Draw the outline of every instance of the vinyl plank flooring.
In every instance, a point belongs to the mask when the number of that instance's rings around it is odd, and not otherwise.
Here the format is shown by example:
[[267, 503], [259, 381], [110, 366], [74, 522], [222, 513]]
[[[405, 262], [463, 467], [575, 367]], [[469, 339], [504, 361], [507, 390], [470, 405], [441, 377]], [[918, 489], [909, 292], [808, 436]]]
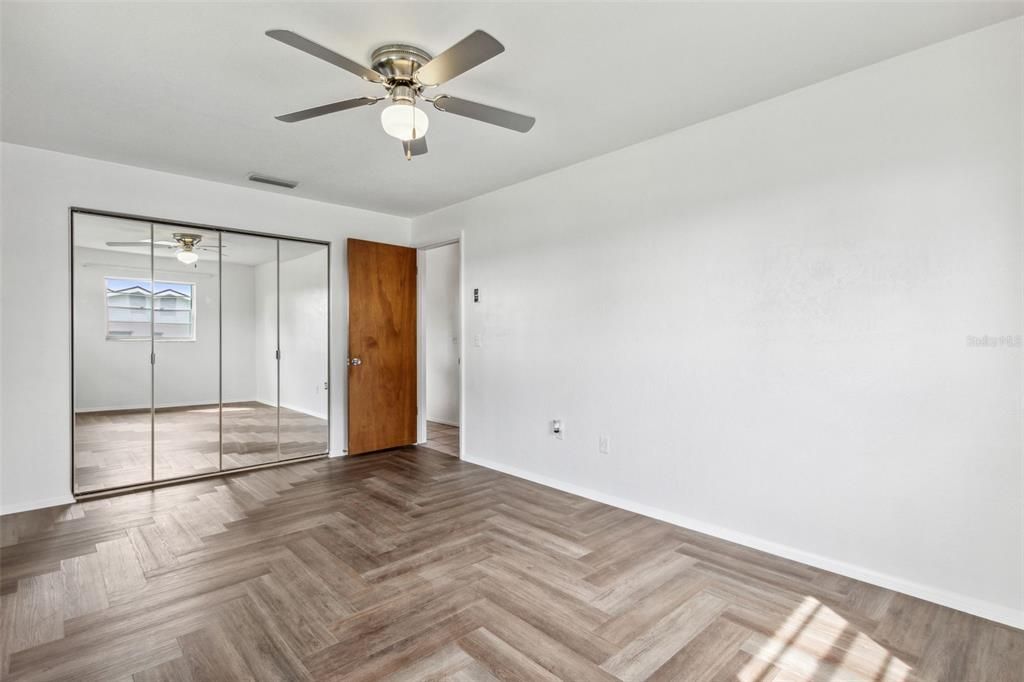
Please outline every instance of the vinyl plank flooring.
[[480, 662], [497, 680], [513, 680], [525, 682], [536, 680], [541, 681], [557, 681], [559, 678], [539, 664], [485, 628], [478, 628], [459, 640], [460, 647], [473, 659]]
[[222, 609], [220, 616], [221, 625], [233, 647], [241, 656], [257, 680], [303, 680], [312, 679], [308, 672], [296, 654], [278, 637], [271, 630], [268, 623], [250, 601], [240, 599], [227, 604]]
[[632, 641], [612, 656], [602, 667], [622, 680], [644, 680], [649, 678], [691, 640], [712, 623], [725, 610], [726, 602], [706, 593], [700, 593], [660, 620], [649, 630]]
[[113, 597], [136, 591], [145, 585], [146, 580], [140, 559], [131, 541], [126, 536], [113, 540], [97, 543], [96, 548], [103, 579], [105, 583], [108, 596]]
[[[353, 680], [659, 680], [768, 682], [772, 680], [1010, 682], [1024, 678], [1024, 632], [479, 467], [426, 447], [411, 447], [362, 457], [312, 461], [62, 507], [0, 517], [0, 674], [6, 680]], [[98, 476], [132, 449], [95, 438], [88, 464]], [[259, 451], [259, 437], [235, 440], [239, 457]], [[454, 434], [438, 427], [432, 431], [443, 447]]]
[[177, 639], [182, 652], [182, 659], [186, 665], [192, 678], [198, 681], [239, 682], [255, 680], [254, 674], [240, 654], [227, 638], [219, 624], [214, 624], [207, 627], [184, 635]]
[[18, 581], [17, 599], [14, 603], [14, 611], [7, 639], [9, 643], [8, 654], [12, 654], [63, 638], [64, 632], [63, 624], [64, 620], [63, 607], [64, 586], [61, 572], [51, 572], [40, 575], [27, 577]]
[[63, 597], [63, 619], [65, 620], [105, 609], [109, 606], [103, 574], [103, 569], [97, 554], [86, 554], [61, 561], [61, 572], [64, 590]]

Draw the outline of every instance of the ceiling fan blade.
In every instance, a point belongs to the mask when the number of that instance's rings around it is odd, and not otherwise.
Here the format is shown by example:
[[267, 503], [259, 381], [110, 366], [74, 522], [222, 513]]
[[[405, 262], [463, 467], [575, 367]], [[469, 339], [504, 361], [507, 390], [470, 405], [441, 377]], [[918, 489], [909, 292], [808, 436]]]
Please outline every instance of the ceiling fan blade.
[[441, 111], [451, 113], [509, 129], [523, 133], [527, 132], [534, 126], [535, 118], [474, 102], [445, 95], [441, 95], [433, 100], [435, 108]]
[[378, 73], [325, 47], [291, 31], [279, 29], [265, 31], [267, 36], [341, 68], [370, 82], [383, 83], [383, 77]]
[[411, 157], [426, 154], [428, 150], [425, 136], [414, 140], [408, 141], [402, 141], [403, 149], [407, 160], [411, 160]]
[[440, 54], [417, 70], [414, 76], [420, 84], [430, 86], [441, 84], [479, 65], [504, 51], [504, 46], [492, 36], [481, 30], [477, 30]]
[[361, 97], [337, 102], [291, 113], [275, 117], [277, 120], [290, 123], [301, 121], [320, 116], [376, 103], [381, 98], [367, 97]]

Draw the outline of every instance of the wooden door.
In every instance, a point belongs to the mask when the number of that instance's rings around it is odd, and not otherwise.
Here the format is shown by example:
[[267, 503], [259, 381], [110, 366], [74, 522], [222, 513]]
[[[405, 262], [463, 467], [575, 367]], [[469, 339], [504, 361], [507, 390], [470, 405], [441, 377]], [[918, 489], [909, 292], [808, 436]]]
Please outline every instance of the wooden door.
[[358, 454], [416, 443], [417, 389], [416, 317], [416, 249], [353, 239], [347, 241], [349, 297], [348, 380], [348, 454]]

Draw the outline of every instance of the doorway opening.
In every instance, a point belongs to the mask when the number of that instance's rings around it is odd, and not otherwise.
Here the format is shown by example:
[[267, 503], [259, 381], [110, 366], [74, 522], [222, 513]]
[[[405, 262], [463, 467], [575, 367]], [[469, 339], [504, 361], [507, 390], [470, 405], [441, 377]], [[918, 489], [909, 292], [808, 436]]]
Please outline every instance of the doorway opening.
[[462, 394], [461, 250], [459, 241], [455, 241], [419, 249], [418, 264], [420, 287], [420, 323], [419, 336], [420, 372], [418, 441], [426, 447], [451, 456], [460, 457], [462, 448]]

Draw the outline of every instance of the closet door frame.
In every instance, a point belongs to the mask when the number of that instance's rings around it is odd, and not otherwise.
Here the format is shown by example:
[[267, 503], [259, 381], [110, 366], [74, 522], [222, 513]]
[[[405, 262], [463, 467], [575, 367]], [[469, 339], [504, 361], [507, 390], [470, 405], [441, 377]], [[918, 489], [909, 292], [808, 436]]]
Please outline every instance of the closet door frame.
[[[149, 489], [287, 464], [330, 456], [332, 444], [332, 415], [334, 382], [332, 378], [332, 298], [331, 245], [329, 241], [133, 214], [75, 206], [68, 208], [69, 306], [69, 354], [70, 376], [69, 414], [70, 418], [70, 465], [69, 488], [76, 501], [133, 491]], [[275, 343], [277, 350], [276, 371], [277, 375], [278, 417], [277, 439], [278, 457], [277, 461], [224, 470], [223, 462], [223, 251], [218, 252], [218, 366], [220, 465], [220, 471], [152, 481], [155, 465], [153, 415], [155, 409], [154, 370], [155, 341], [153, 335], [153, 315], [150, 316], [150, 407], [151, 417], [150, 440], [151, 481], [81, 492], [76, 491], [75, 432], [76, 413], [75, 408], [76, 379], [75, 356], [75, 257], [74, 226], [75, 216], [81, 214], [132, 220], [149, 224], [152, 239], [154, 223], [170, 226], [219, 232], [221, 245], [225, 234], [234, 234], [275, 239], [277, 254], [277, 319]], [[327, 293], [327, 369], [328, 377], [327, 400], [327, 447], [326, 452], [280, 460], [280, 240], [318, 245], [326, 247], [327, 259], [326, 289]], [[151, 243], [150, 250], [150, 278], [152, 283], [155, 254]]]

